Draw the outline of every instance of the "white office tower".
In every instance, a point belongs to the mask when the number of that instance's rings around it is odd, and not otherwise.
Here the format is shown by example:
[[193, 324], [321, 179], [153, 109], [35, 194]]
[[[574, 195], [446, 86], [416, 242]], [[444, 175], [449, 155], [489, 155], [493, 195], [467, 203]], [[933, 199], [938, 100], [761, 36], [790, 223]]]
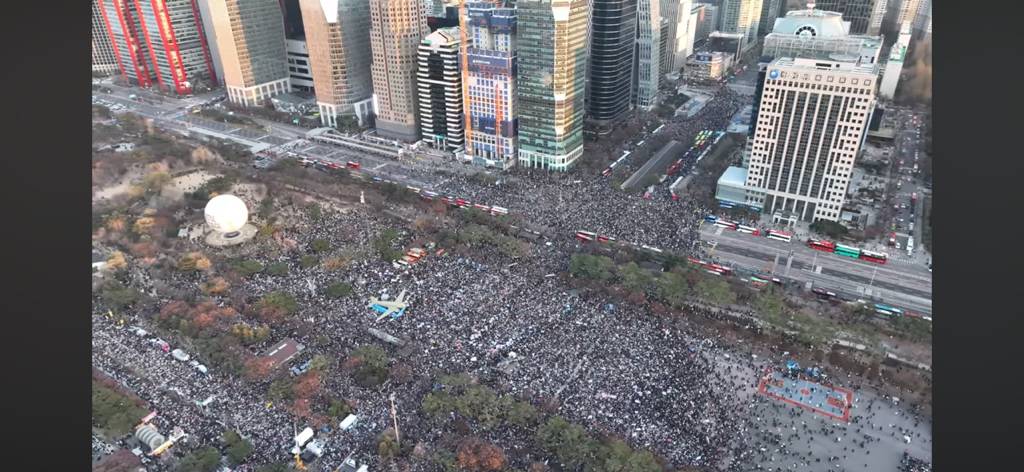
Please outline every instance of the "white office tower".
[[747, 203], [773, 215], [775, 219], [813, 221], [820, 220], [837, 221], [841, 212], [855, 159], [863, 142], [876, 102], [877, 65], [830, 61], [818, 59], [779, 58], [768, 65], [755, 127], [746, 181]]
[[757, 44], [758, 33], [762, 7], [762, 0], [722, 0], [720, 4], [720, 22], [718, 30], [724, 33], [736, 33], [742, 35], [740, 50], [745, 51]]
[[659, 0], [639, 0], [637, 7], [637, 36], [635, 62], [633, 100], [637, 107], [648, 110], [654, 107], [657, 102], [658, 87], [661, 74], [660, 67], [661, 21], [660, 5]]
[[888, 0], [875, 0], [872, 6], [872, 11], [869, 20], [867, 31], [866, 31], [868, 35], [876, 36], [880, 35], [884, 18], [888, 10]]
[[891, 48], [888, 61], [885, 66], [879, 90], [879, 96], [886, 100], [892, 100], [895, 96], [906, 54], [910, 42], [911, 36], [910, 23], [905, 21], [897, 40]]

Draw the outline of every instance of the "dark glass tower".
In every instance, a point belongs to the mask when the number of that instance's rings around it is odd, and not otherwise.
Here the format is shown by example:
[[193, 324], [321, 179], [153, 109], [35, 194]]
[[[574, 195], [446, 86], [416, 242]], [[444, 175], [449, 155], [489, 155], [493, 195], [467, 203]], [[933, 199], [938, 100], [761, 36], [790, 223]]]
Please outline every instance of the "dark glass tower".
[[592, 13], [588, 93], [587, 104], [588, 121], [598, 126], [606, 125], [620, 119], [630, 108], [630, 92], [636, 35], [636, 14], [637, 0], [594, 0]]

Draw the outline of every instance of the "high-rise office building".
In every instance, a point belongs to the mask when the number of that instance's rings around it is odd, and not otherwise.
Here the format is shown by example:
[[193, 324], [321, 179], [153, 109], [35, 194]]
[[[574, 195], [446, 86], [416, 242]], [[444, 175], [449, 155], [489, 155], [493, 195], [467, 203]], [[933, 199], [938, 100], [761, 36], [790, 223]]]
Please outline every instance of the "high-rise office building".
[[709, 3], [698, 3], [694, 6], [697, 12], [697, 20], [695, 36], [695, 44], [702, 43], [707, 40], [711, 32], [715, 31], [717, 27], [719, 10], [717, 6]]
[[891, 48], [889, 56], [884, 69], [879, 90], [879, 96], [884, 99], [891, 100], [895, 97], [896, 91], [903, 68], [904, 62], [911, 38], [911, 27], [909, 22], [904, 22], [896, 41]]
[[207, 45], [198, 7], [192, 0], [133, 0], [139, 19], [139, 38], [147, 44], [151, 68], [156, 77], [155, 85], [164, 91], [183, 95], [192, 93], [193, 88], [208, 89], [219, 84]]
[[898, 30], [902, 31], [904, 23], [910, 24], [911, 30], [916, 26], [915, 21], [918, 17], [923, 6], [927, 6], [930, 2], [927, 0], [892, 0], [898, 2], [898, 7], [895, 20], [895, 26]]
[[675, 42], [670, 40], [672, 25], [668, 18], [662, 17], [660, 29], [659, 60], [658, 88], [661, 89], [665, 87], [667, 82], [667, 76], [672, 70], [671, 66], [674, 61], [674, 54], [673, 47], [669, 45]]
[[648, 111], [657, 104], [658, 91], [661, 74], [661, 57], [660, 52], [662, 21], [660, 10], [660, 0], [638, 0], [637, 11], [637, 34], [634, 72], [633, 101], [637, 107]]
[[756, 44], [763, 0], [721, 0], [720, 7], [720, 16], [719, 31], [726, 33], [736, 33], [742, 35], [740, 47], [742, 51], [747, 51]]
[[693, 0], [661, 0], [661, 15], [670, 22], [668, 30], [669, 57], [662, 66], [662, 74], [669, 74], [677, 72], [685, 63], [686, 57], [692, 53], [695, 33], [694, 28], [691, 24], [691, 18], [693, 14]]
[[92, 70], [93, 74], [108, 75], [118, 72], [118, 63], [110, 37], [104, 21], [103, 13], [101, 9], [99, 0], [92, 0]]
[[[879, 28], [885, 12], [885, 5], [888, 0], [814, 0], [814, 9], [841, 13], [844, 21], [850, 22], [850, 34], [862, 35], [870, 33], [873, 24], [877, 24]], [[878, 35], [877, 31], [872, 34]]]
[[586, 83], [589, 0], [518, 0], [516, 4], [518, 29], [517, 37], [519, 69], [517, 77], [519, 129], [519, 163], [524, 166], [555, 170], [565, 170], [572, 166], [583, 153], [583, 123]]
[[459, 27], [459, 0], [428, 0], [427, 24], [430, 31], [432, 32], [442, 28], [455, 27]]
[[315, 85], [310, 64], [309, 54], [306, 39], [289, 39], [286, 39], [286, 57], [288, 68], [289, 80], [291, 91], [296, 92], [310, 93], [315, 91]]
[[758, 31], [758, 35], [763, 36], [771, 33], [776, 18], [778, 18], [781, 14], [782, 7], [785, 2], [782, 0], [762, 0], [762, 8], [759, 20]]
[[425, 4], [419, 0], [370, 0], [370, 39], [372, 55], [371, 73], [373, 86], [373, 102], [377, 130], [380, 135], [409, 142], [418, 140], [416, 75], [417, 63], [417, 50], [421, 39], [429, 34], [425, 14]]
[[303, 24], [321, 123], [326, 126], [338, 127], [338, 116], [355, 116], [360, 124], [365, 124], [372, 113], [372, 103], [373, 87], [370, 70], [372, 62], [370, 48], [370, 18], [369, 3], [365, 0], [301, 0], [300, 4], [303, 20]]
[[477, 165], [505, 169], [515, 165], [518, 154], [518, 99], [516, 78], [517, 72], [517, 22], [516, 9], [498, 1], [465, 2], [460, 9], [460, 49], [462, 74], [465, 149], [464, 158]]
[[206, 0], [213, 32], [212, 36], [220, 59], [223, 72], [223, 80], [230, 102], [246, 106], [257, 106], [266, 102], [271, 97], [290, 90], [282, 9], [279, 0]]
[[771, 62], [767, 68], [746, 177], [747, 202], [780, 219], [818, 220], [838, 221], [841, 212], [855, 159], [864, 140], [876, 100], [878, 65], [810, 59], [779, 58]]
[[865, 34], [873, 36], [877, 36], [881, 35], [885, 17], [886, 17], [888, 10], [888, 5], [890, 0], [874, 0], [867, 30]]
[[138, 13], [134, 4], [134, 0], [100, 0], [100, 9], [105, 27], [113, 50], [116, 57], [118, 69], [123, 80], [130, 84], [142, 87], [150, 87], [156, 80], [155, 73], [152, 69], [148, 43], [142, 39], [141, 26]]
[[421, 41], [418, 52], [418, 65], [417, 78], [421, 140], [436, 148], [451, 151], [455, 151], [463, 148], [463, 125], [461, 72], [459, 65], [459, 56], [460, 34], [458, 28], [444, 28], [434, 31]]
[[636, 35], [636, 16], [637, 0], [594, 0], [591, 15], [591, 39], [590, 44], [588, 96], [586, 102], [588, 120], [598, 127], [606, 127], [620, 119], [630, 110], [631, 96], [630, 98]]

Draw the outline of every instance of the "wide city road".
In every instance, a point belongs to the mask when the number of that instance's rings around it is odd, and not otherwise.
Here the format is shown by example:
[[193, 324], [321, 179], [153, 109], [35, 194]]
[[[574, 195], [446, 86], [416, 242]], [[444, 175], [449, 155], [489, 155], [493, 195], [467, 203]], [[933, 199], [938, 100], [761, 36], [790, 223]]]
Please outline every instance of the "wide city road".
[[798, 240], [787, 243], [727, 230], [706, 223], [701, 225], [700, 235], [709, 257], [737, 267], [780, 276], [803, 282], [809, 282], [815, 287], [838, 291], [868, 299], [873, 299], [929, 315], [931, 314], [932, 278], [926, 267], [916, 264], [893, 260], [883, 265], [848, 258], [811, 249]]

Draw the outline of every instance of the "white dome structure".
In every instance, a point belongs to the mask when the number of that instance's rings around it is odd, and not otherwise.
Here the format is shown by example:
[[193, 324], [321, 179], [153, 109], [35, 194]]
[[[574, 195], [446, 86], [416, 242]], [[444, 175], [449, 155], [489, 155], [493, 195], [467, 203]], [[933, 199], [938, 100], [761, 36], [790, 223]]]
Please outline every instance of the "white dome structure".
[[840, 38], [849, 36], [850, 22], [842, 20], [842, 13], [810, 9], [808, 10], [798, 10], [787, 12], [786, 16], [775, 20], [774, 26], [771, 32], [790, 35], [805, 36], [823, 38]]
[[220, 233], [233, 233], [237, 232], [247, 223], [248, 217], [248, 210], [245, 203], [239, 198], [233, 195], [228, 195], [219, 195], [210, 200], [205, 208], [205, 220], [208, 227], [213, 230]]

